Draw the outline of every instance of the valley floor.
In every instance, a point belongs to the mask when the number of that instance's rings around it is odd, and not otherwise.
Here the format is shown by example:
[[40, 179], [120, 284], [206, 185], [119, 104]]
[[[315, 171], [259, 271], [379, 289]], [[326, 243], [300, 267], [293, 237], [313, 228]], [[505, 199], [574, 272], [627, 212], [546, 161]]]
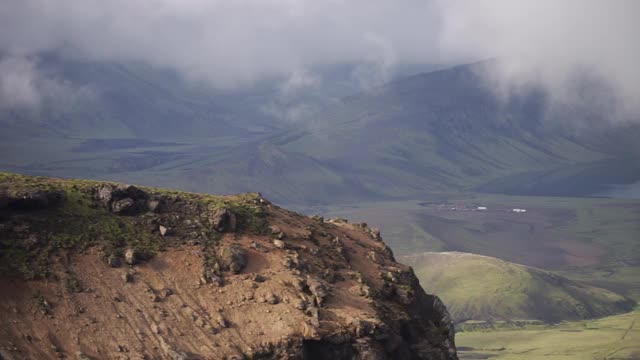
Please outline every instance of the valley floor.
[[459, 351], [460, 359], [489, 359], [493, 360], [522, 359], [577, 360], [602, 359], [610, 360], [617, 359], [640, 359], [640, 310], [629, 313], [593, 320], [562, 323], [554, 326], [534, 325], [515, 330], [511, 329], [505, 330], [461, 332], [456, 335], [456, 341]]
[[[365, 221], [382, 229], [384, 239], [399, 257], [427, 251], [458, 251], [486, 255], [555, 272], [572, 280], [618, 292], [636, 301], [640, 301], [640, 242], [640, 202], [633, 200], [594, 198], [535, 197], [482, 194], [444, 194], [421, 201], [404, 201], [362, 204], [315, 210], [329, 216], [344, 216], [353, 221]], [[640, 308], [632, 312], [598, 319], [566, 322], [555, 325], [531, 324], [516, 327], [460, 332], [455, 336], [461, 359], [485, 359], [496, 360], [519, 359], [572, 360], [607, 359], [640, 359]], [[514, 213], [515, 208], [528, 210], [523, 213]], [[424, 278], [420, 280], [427, 289], [429, 284]]]
[[[569, 278], [614, 291], [640, 301], [640, 244], [637, 240], [640, 235], [640, 200], [593, 198], [532, 197], [483, 194], [445, 194], [420, 201], [405, 201], [357, 204], [349, 207], [337, 207], [322, 209], [303, 209], [308, 213], [318, 212], [328, 216], [343, 216], [355, 222], [364, 220], [372, 226], [381, 228], [383, 237], [397, 256], [409, 255], [424, 252], [458, 251], [490, 256], [517, 263], [557, 272]], [[515, 208], [527, 209], [527, 213], [514, 213]], [[477, 210], [483, 206], [487, 210]]]

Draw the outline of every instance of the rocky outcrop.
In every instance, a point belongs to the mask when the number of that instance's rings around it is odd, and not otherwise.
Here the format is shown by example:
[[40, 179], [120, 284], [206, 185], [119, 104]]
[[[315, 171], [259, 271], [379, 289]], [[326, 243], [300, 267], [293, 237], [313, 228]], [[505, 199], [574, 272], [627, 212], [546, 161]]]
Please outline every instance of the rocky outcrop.
[[[0, 348], [13, 358], [72, 358], [76, 353], [91, 358], [242, 359], [456, 359], [453, 328], [447, 310], [437, 297], [424, 293], [411, 268], [396, 263], [392, 253], [379, 239], [379, 233], [362, 224], [350, 224], [345, 220], [313, 219], [278, 208], [255, 193], [228, 197], [161, 191], [155, 189], [85, 181], [76, 183], [40, 179], [21, 192], [35, 194], [39, 191], [55, 191], [72, 200], [26, 212], [10, 205], [15, 201], [0, 196], [3, 214], [0, 218], [0, 299]], [[16, 193], [8, 180], [0, 175], [0, 194]]]
[[236, 230], [237, 222], [236, 215], [232, 211], [227, 208], [223, 208], [216, 210], [210, 218], [211, 224], [217, 231], [222, 232], [233, 232]]
[[108, 208], [112, 212], [119, 215], [136, 215], [148, 211], [149, 207], [149, 194], [142, 190], [134, 186], [128, 185], [121, 185], [106, 184], [95, 187], [93, 190], [95, 198]]
[[236, 244], [235, 244], [222, 247], [220, 251], [220, 257], [222, 264], [223, 270], [229, 271], [235, 274], [239, 273], [247, 264], [247, 252], [243, 248]]
[[315, 278], [309, 277], [306, 282], [308, 288], [310, 292], [313, 296], [317, 306], [322, 307], [328, 294], [327, 288], [323, 282]]

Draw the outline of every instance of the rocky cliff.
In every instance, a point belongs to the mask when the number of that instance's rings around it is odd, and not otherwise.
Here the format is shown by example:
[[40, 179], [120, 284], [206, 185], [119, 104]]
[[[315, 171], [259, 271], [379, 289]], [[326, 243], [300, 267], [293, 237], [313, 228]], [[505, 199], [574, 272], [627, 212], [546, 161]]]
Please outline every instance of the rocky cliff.
[[350, 224], [344, 219], [327, 220], [307, 217], [279, 208], [257, 194], [214, 196], [90, 181], [52, 179], [0, 173], [0, 359], [457, 359], [452, 325], [447, 310], [436, 296], [425, 294], [411, 268], [397, 263], [390, 249], [381, 241], [379, 232], [362, 224]]

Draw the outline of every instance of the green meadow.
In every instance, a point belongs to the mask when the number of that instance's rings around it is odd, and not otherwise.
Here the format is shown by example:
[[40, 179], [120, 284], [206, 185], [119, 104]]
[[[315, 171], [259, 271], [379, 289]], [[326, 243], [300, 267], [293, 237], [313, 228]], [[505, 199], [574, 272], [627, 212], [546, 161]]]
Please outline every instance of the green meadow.
[[520, 329], [462, 332], [455, 335], [460, 358], [465, 359], [517, 360], [522, 359], [573, 360], [604, 360], [640, 359], [640, 312], [636, 310], [628, 313], [598, 319], [572, 322], [566, 322], [556, 325], [533, 325], [525, 326]]

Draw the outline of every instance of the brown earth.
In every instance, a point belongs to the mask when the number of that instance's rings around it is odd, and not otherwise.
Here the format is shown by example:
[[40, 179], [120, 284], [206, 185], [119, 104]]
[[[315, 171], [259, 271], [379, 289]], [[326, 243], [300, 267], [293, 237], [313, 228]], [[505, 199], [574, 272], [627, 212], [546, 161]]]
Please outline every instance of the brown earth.
[[593, 245], [574, 240], [559, 239], [556, 241], [547, 241], [543, 242], [543, 245], [548, 248], [560, 250], [567, 265], [580, 267], [600, 264], [602, 258], [607, 255], [607, 252], [603, 249]]
[[[108, 266], [103, 248], [97, 245], [82, 249], [61, 249], [50, 253], [48, 260], [50, 275], [29, 281], [6, 273], [0, 276], [0, 359], [326, 359], [456, 359], [452, 325], [446, 310], [438, 298], [424, 293], [411, 268], [397, 263], [388, 247], [365, 225], [309, 218], [279, 208], [260, 198], [258, 202], [271, 230], [263, 234], [235, 227], [235, 218], [216, 242], [216, 253], [221, 254], [231, 248], [245, 256], [236, 273], [224, 267], [217, 282], [203, 276], [209, 266], [206, 248], [197, 242], [183, 240], [179, 227], [162, 239], [168, 245], [149, 259], [118, 267]], [[28, 209], [28, 216], [7, 207], [11, 199], [5, 195], [4, 214], [0, 221], [15, 226], [42, 217], [55, 216], [46, 209]], [[135, 216], [153, 219], [141, 224], [153, 223], [158, 216], [149, 211]], [[169, 214], [181, 211], [173, 208]]]

